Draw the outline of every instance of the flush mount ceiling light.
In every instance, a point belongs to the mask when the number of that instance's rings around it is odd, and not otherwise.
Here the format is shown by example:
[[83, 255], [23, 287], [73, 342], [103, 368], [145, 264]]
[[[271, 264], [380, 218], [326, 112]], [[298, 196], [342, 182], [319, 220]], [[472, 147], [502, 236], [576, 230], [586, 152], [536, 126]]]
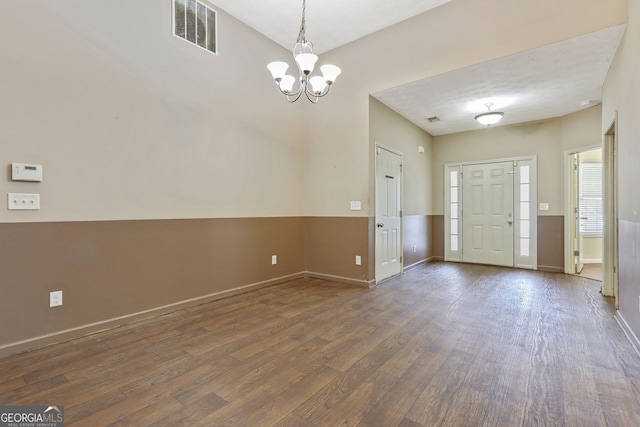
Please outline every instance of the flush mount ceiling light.
[[488, 112], [475, 116], [475, 120], [476, 120], [483, 125], [488, 126], [492, 125], [500, 121], [504, 113], [502, 112], [491, 112], [491, 106], [494, 104], [490, 102], [485, 104], [487, 108]]
[[306, 1], [302, 1], [302, 19], [300, 29], [295, 46], [293, 48], [293, 55], [299, 71], [298, 87], [294, 92], [293, 87], [296, 80], [294, 76], [285, 74], [289, 66], [286, 62], [280, 61], [271, 62], [267, 66], [280, 90], [285, 95], [290, 103], [297, 101], [303, 92], [311, 103], [317, 103], [320, 97], [325, 96], [341, 71], [339, 67], [329, 64], [321, 66], [322, 76], [317, 76], [309, 77], [313, 70], [318, 57], [313, 54], [313, 44], [306, 40], [305, 30], [306, 31], [305, 17]]

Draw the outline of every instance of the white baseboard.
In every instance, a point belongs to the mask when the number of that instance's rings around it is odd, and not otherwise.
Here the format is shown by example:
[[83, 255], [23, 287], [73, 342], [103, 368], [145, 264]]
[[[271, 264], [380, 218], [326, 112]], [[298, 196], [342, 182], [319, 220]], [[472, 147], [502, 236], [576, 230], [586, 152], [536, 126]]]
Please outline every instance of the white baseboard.
[[431, 257], [427, 258], [407, 266], [403, 266], [403, 272], [407, 272], [412, 270], [420, 266], [433, 262], [437, 260], [436, 257]]
[[141, 321], [146, 319], [163, 315], [189, 307], [198, 305], [258, 289], [286, 282], [307, 276], [306, 272], [301, 272], [247, 285], [177, 302], [167, 305], [106, 320], [83, 325], [47, 334], [0, 346], [0, 358], [44, 347], [112, 329]]
[[345, 277], [313, 272], [307, 271], [304, 275], [308, 277], [326, 280], [330, 281], [334, 281], [347, 284], [354, 285], [365, 288], [370, 288], [375, 286], [375, 280], [362, 280], [349, 278]]
[[621, 328], [631, 343], [634, 347], [639, 357], [640, 355], [640, 341], [628, 324], [618, 309], [614, 317], [618, 324]]
[[93, 323], [79, 326], [47, 334], [0, 346], [0, 358], [28, 351], [32, 351], [44, 347], [101, 332], [180, 310], [185, 308], [202, 304], [243, 293], [305, 277], [309, 277], [339, 282], [366, 288], [375, 287], [375, 280], [368, 281], [305, 271], [301, 272], [210, 294], [139, 312], [129, 314]]

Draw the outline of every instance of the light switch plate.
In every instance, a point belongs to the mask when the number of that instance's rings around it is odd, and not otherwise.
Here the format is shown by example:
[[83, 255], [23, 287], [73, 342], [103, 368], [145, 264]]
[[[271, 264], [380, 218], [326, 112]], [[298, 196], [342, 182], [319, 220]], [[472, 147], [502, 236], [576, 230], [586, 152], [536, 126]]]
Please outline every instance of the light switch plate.
[[548, 211], [549, 209], [549, 203], [540, 203], [539, 206], [539, 210], [542, 211]]
[[40, 210], [40, 194], [14, 193], [8, 193], [8, 210]]
[[39, 182], [43, 180], [42, 165], [28, 164], [16, 163], [12, 163], [12, 181], [26, 181]]
[[351, 201], [350, 204], [350, 209], [353, 210], [361, 210], [361, 201]]

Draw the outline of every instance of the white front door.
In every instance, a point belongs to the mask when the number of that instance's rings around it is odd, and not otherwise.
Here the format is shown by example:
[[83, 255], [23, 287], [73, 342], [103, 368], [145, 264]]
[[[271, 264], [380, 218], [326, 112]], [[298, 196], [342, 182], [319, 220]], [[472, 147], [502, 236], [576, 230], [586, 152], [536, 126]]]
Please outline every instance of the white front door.
[[375, 235], [376, 257], [376, 280], [377, 282], [402, 272], [402, 220], [401, 215], [402, 173], [402, 155], [380, 147], [376, 147], [376, 231]]
[[514, 242], [513, 211], [514, 203], [513, 199], [514, 189], [514, 165], [513, 161], [471, 165], [463, 165], [463, 261], [467, 262], [508, 266], [514, 266]]

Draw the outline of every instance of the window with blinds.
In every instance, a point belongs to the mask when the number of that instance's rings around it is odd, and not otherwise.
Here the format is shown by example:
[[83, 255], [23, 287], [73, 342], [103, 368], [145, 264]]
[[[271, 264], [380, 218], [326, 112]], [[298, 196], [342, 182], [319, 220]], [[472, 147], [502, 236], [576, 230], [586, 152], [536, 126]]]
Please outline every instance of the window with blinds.
[[580, 166], [580, 181], [579, 185], [580, 211], [580, 231], [586, 235], [602, 235], [603, 231], [603, 222], [602, 171], [602, 163], [582, 163]]

